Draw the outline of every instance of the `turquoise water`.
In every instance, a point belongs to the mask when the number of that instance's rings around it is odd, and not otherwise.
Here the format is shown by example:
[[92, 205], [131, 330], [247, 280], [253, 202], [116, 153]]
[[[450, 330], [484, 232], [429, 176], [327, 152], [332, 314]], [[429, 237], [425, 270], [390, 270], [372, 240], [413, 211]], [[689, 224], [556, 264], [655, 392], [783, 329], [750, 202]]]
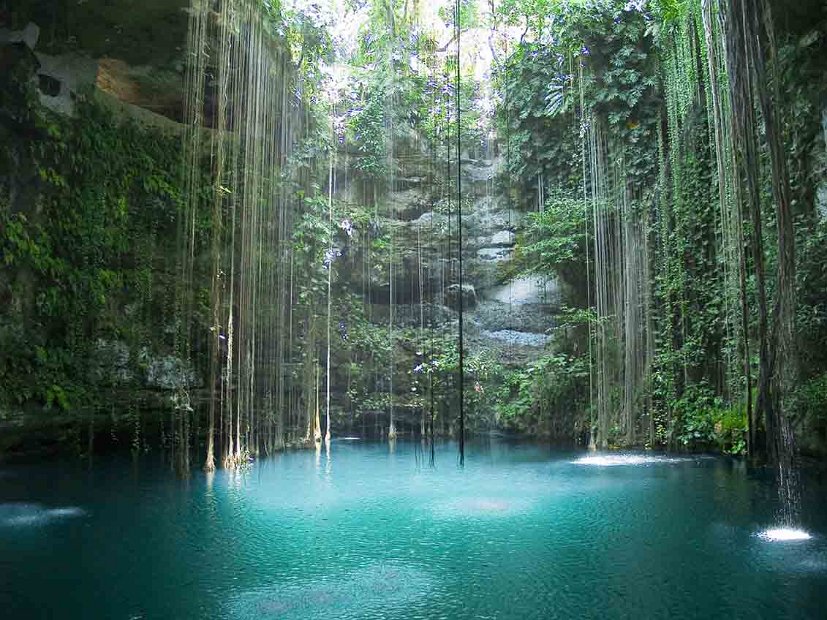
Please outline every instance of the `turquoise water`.
[[509, 443], [471, 444], [464, 471], [457, 468], [455, 445], [441, 446], [432, 470], [414, 444], [399, 443], [394, 453], [385, 445], [338, 440], [329, 453], [294, 452], [256, 463], [243, 473], [220, 471], [210, 477], [197, 471], [188, 481], [179, 479], [155, 457], [140, 460], [99, 460], [89, 469], [78, 464], [0, 468], [0, 618], [824, 618], [827, 606], [827, 497], [820, 481], [805, 477], [803, 521], [814, 538], [798, 542], [768, 542], [755, 534], [773, 524], [776, 507], [772, 478], [727, 459], [642, 457], [606, 462], [582, 458], [589, 455]]

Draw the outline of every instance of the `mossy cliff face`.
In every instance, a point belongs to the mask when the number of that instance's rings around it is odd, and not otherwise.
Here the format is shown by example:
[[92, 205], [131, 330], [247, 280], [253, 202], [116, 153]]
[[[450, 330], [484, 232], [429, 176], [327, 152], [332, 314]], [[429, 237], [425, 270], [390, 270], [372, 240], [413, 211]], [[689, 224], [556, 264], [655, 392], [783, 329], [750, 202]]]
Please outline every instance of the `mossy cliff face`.
[[152, 0], [141, 4], [139, 10], [135, 3], [125, 0], [110, 2], [94, 0], [71, 6], [34, 0], [15, 3], [15, 7], [0, 12], [0, 44], [27, 47], [34, 62], [35, 80], [41, 104], [62, 114], [73, 114], [78, 93], [92, 87], [109, 94], [112, 98], [178, 121], [183, 118], [183, 79], [187, 33], [187, 2]]
[[188, 0], [89, 0], [83, 2], [55, 2], [51, 0], [18, 0], [7, 4], [4, 10], [0, 4], [0, 28], [22, 30], [31, 22], [40, 28], [39, 48], [43, 53], [56, 55], [74, 52], [93, 58], [116, 58], [133, 65], [149, 65], [158, 67], [181, 62], [186, 43], [188, 22], [187, 15]]
[[[108, 23], [89, 6], [89, 30], [82, 28], [65, 40], [57, 35], [76, 22], [45, 24], [0, 31], [0, 223], [3, 232], [0, 250], [0, 409], [5, 427], [17, 427], [24, 412], [37, 419], [45, 438], [51, 418], [59, 428], [81, 414], [117, 408], [119, 418], [125, 409], [158, 406], [176, 381], [198, 382], [176, 354], [174, 344], [177, 279], [177, 220], [182, 201], [180, 177], [181, 137], [177, 125], [154, 112], [122, 101], [99, 87], [104, 63], [93, 54], [124, 52], [124, 57], [143, 58], [125, 53], [136, 41], [111, 34], [110, 47], [102, 33]], [[33, 18], [43, 6], [32, 2], [11, 14], [12, 25]], [[0, 449], [14, 449], [15, 435], [4, 432], [7, 442]], [[180, 43], [167, 57], [181, 58]], [[180, 79], [172, 90], [181, 98]]]

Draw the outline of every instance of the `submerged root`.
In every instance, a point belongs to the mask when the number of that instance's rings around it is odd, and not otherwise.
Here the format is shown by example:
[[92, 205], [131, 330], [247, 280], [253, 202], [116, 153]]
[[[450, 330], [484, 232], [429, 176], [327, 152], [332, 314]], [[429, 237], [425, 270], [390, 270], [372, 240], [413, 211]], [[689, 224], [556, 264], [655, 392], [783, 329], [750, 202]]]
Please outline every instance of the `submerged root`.
[[226, 469], [240, 469], [248, 467], [252, 461], [252, 458], [248, 450], [244, 449], [236, 453], [225, 455], [223, 462], [223, 467]]

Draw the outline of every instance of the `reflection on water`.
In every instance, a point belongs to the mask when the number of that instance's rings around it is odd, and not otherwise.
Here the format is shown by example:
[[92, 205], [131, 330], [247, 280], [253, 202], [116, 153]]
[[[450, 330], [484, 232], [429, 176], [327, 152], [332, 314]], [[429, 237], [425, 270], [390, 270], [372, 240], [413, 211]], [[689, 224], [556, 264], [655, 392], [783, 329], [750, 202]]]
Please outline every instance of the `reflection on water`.
[[433, 514], [438, 517], [450, 519], [460, 517], [489, 518], [501, 518], [508, 517], [527, 510], [532, 507], [532, 501], [528, 499], [509, 497], [462, 497], [433, 504]]

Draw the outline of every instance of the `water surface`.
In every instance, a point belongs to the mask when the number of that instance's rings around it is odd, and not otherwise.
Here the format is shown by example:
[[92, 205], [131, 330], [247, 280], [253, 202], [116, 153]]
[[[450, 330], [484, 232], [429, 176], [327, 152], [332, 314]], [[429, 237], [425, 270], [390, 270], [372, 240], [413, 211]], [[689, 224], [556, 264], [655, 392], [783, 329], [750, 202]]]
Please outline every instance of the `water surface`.
[[446, 444], [437, 451], [435, 469], [430, 469], [416, 445], [400, 442], [392, 453], [387, 445], [340, 440], [329, 453], [291, 452], [256, 463], [246, 472], [194, 473], [190, 480], [178, 479], [157, 455], [139, 460], [98, 460], [91, 469], [75, 463], [0, 468], [0, 608], [8, 618], [804, 618], [821, 618], [827, 606], [827, 508], [823, 484], [805, 476], [803, 521], [811, 540], [771, 542], [757, 534], [773, 524], [776, 500], [772, 479], [733, 460], [713, 458], [661, 458], [643, 454], [604, 458], [507, 443], [471, 444], [464, 470], [457, 468], [455, 446]]

